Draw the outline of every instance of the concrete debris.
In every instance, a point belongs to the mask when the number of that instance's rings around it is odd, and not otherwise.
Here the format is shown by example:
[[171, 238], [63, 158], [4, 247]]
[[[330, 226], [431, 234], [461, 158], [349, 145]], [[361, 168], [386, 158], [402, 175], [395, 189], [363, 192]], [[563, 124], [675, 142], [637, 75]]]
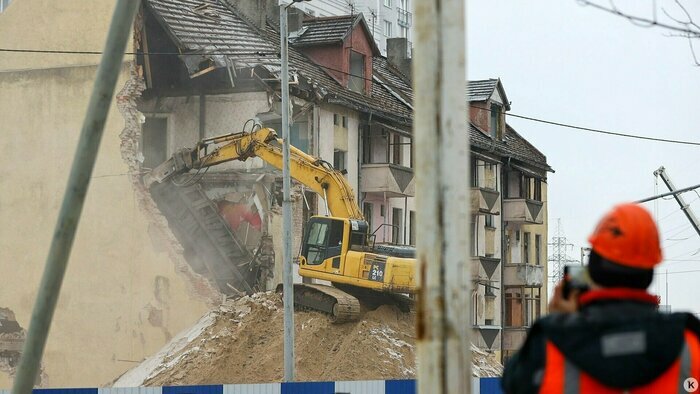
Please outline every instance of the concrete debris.
[[[283, 313], [280, 295], [271, 292], [253, 294], [233, 301], [228, 301], [203, 317], [195, 326], [179, 335], [158, 353], [124, 375], [114, 383], [114, 387], [274, 382], [283, 380], [282, 356], [283, 352]], [[385, 305], [373, 311], [363, 311], [360, 321], [337, 325], [331, 324], [327, 316], [313, 311], [297, 311], [295, 315], [296, 331], [296, 373], [298, 381], [390, 379], [414, 378], [416, 373], [415, 355], [414, 314], [401, 312], [393, 306]], [[503, 368], [493, 355], [472, 346], [474, 376], [500, 376]]]

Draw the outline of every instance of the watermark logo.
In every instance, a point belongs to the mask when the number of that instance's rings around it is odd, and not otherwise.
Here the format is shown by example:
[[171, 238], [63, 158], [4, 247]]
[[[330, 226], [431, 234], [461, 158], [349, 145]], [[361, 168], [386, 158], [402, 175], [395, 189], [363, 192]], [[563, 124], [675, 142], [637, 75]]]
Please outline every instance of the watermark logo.
[[699, 387], [698, 384], [699, 384], [697, 379], [693, 378], [686, 378], [683, 384], [684, 389], [689, 393], [693, 393], [697, 391]]

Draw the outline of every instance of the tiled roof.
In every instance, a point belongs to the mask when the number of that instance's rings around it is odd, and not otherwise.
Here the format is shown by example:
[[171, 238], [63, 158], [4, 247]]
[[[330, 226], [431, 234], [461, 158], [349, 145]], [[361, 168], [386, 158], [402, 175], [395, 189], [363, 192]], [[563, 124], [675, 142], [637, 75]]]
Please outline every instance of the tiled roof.
[[[209, 16], [202, 16], [193, 10], [204, 2], [197, 0], [147, 0], [146, 2], [162, 25], [174, 41], [185, 53], [203, 51], [214, 54], [214, 59], [227, 57], [236, 68], [246, 68], [263, 67], [273, 74], [277, 74], [280, 68], [279, 59], [275, 54], [279, 53], [279, 34], [269, 23], [265, 31], [254, 28], [233, 9], [216, 0], [207, 2]], [[315, 87], [327, 102], [346, 105], [359, 110], [369, 111], [407, 125], [411, 123], [412, 109], [396, 97], [383, 84], [373, 83], [370, 95], [365, 95], [349, 90], [341, 85], [329, 75], [327, 70], [313, 62], [298, 50], [290, 45], [289, 50], [290, 73], [296, 73], [310, 85]], [[225, 60], [221, 60], [219, 66], [225, 66]]]
[[467, 95], [469, 101], [485, 101], [489, 99], [493, 93], [497, 86], [499, 81], [498, 79], [488, 79], [486, 80], [470, 80], [467, 85]]
[[508, 124], [504, 133], [502, 141], [495, 140], [470, 122], [470, 144], [474, 147], [486, 152], [492, 152], [504, 157], [510, 157], [516, 160], [527, 164], [540, 170], [543, 176], [548, 171], [553, 172], [553, 169], [547, 164], [545, 155], [543, 154], [518, 133]]
[[360, 15], [346, 15], [344, 16], [336, 16], [316, 18], [311, 18], [304, 20], [303, 26], [305, 30], [300, 36], [293, 41], [293, 44], [297, 46], [326, 44], [330, 44], [340, 42], [346, 37], [354, 26]]
[[[262, 64], [280, 63], [277, 57], [271, 54], [278, 50], [253, 30], [240, 18], [219, 2], [207, 2], [206, 10], [195, 11], [204, 3], [199, 0], [149, 0], [145, 2], [151, 7], [153, 13], [169, 34], [177, 46], [188, 52], [226, 54], [236, 68], [251, 67]], [[217, 57], [223, 59], [222, 55]]]

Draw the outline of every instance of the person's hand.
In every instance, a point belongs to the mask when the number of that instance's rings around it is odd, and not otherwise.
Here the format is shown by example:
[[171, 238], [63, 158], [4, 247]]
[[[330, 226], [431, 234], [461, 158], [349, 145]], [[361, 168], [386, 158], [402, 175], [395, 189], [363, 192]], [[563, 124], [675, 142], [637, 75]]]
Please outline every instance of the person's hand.
[[560, 281], [555, 288], [553, 295], [549, 303], [548, 308], [549, 312], [562, 313], [572, 313], [577, 311], [578, 307], [578, 298], [580, 291], [576, 289], [572, 289], [569, 294], [569, 298], [564, 298], [563, 291], [564, 281]]

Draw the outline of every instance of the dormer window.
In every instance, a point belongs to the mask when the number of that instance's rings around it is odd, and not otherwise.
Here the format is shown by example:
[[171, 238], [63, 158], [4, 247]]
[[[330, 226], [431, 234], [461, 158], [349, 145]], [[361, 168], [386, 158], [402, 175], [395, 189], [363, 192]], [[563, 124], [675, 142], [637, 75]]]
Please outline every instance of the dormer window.
[[348, 82], [348, 89], [361, 93], [365, 93], [365, 56], [361, 53], [350, 50], [350, 74]]
[[499, 139], [502, 135], [503, 131], [502, 112], [502, 106], [498, 104], [491, 102], [490, 123], [490, 135], [495, 139]]

